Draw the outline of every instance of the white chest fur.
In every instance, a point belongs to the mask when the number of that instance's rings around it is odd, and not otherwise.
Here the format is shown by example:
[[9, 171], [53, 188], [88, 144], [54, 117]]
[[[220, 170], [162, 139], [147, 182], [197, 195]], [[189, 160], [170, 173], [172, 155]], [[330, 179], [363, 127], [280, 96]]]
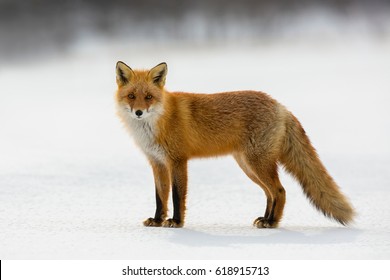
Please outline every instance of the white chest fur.
[[141, 120], [131, 118], [126, 118], [125, 122], [128, 129], [130, 133], [133, 137], [136, 143], [148, 157], [161, 162], [165, 162], [166, 155], [163, 149], [156, 141], [157, 130], [156, 125], [156, 119], [151, 117]]
[[162, 147], [156, 142], [156, 138], [158, 133], [157, 122], [163, 113], [163, 108], [160, 106], [154, 106], [153, 108], [149, 108], [148, 116], [144, 118], [140, 119], [136, 119], [134, 114], [127, 104], [123, 105], [117, 103], [117, 111], [118, 115], [122, 120], [125, 126], [129, 133], [134, 139], [136, 143], [146, 155], [149, 159], [161, 162], [165, 162], [166, 158], [166, 153]]

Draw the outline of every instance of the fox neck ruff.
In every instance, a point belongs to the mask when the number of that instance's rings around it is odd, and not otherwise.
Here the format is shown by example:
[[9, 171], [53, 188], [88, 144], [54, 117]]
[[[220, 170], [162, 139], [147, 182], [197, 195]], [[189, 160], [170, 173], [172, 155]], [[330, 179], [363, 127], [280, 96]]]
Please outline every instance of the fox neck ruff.
[[158, 130], [157, 123], [159, 119], [163, 113], [163, 109], [161, 105], [159, 108], [153, 108], [152, 112], [147, 118], [137, 119], [131, 116], [131, 112], [130, 112], [125, 108], [119, 110], [119, 114], [123, 121], [127, 129], [130, 134], [134, 139], [136, 143], [146, 155], [150, 160], [161, 162], [165, 162], [166, 154], [162, 147], [157, 143], [156, 139], [158, 134]]

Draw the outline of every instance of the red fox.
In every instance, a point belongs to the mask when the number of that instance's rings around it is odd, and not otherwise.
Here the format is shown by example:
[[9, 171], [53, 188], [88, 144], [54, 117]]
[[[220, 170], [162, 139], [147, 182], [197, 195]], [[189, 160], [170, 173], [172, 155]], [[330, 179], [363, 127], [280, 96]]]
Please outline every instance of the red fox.
[[[118, 87], [115, 97], [118, 115], [151, 164], [155, 183], [156, 209], [154, 217], [144, 220], [144, 226], [183, 227], [185, 218], [187, 187], [187, 163], [190, 158], [226, 155], [232, 155], [246, 175], [265, 192], [267, 200], [264, 216], [255, 219], [253, 225], [258, 228], [272, 228], [277, 227], [282, 217], [285, 201], [285, 190], [278, 178], [278, 164], [283, 165], [285, 169], [297, 179], [310, 202], [325, 215], [345, 225], [352, 221], [355, 212], [321, 162], [309, 139], [297, 118], [282, 105], [265, 93], [254, 91], [241, 91], [210, 94], [198, 94], [179, 92], [169, 92], [164, 89], [167, 72], [167, 63], [162, 63], [149, 70], [133, 70], [120, 60], [116, 65], [116, 80]], [[167, 219], [168, 199], [171, 188], [173, 201], [173, 218]]]

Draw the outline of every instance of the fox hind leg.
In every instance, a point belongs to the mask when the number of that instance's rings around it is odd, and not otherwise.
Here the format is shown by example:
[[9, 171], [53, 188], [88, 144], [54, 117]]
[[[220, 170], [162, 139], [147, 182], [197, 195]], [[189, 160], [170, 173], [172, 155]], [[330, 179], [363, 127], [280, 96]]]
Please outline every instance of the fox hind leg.
[[266, 166], [262, 167], [261, 165], [252, 166], [261, 182], [261, 186], [265, 186], [269, 190], [271, 194], [271, 198], [267, 198], [267, 208], [264, 217], [259, 217], [254, 221], [254, 225], [259, 228], [272, 228], [277, 227], [282, 217], [286, 198], [284, 189], [280, 182], [277, 171], [277, 166], [275, 162], [274, 166], [270, 166], [267, 168]]
[[[263, 189], [267, 198], [267, 204], [264, 216], [256, 218], [253, 224], [259, 228], [272, 228], [277, 227], [282, 216], [285, 202], [285, 191], [279, 180], [276, 162], [275, 161], [263, 160], [257, 156], [239, 155], [235, 155], [235, 158], [240, 167], [249, 178]], [[274, 162], [276, 163], [271, 164], [268, 162]]]

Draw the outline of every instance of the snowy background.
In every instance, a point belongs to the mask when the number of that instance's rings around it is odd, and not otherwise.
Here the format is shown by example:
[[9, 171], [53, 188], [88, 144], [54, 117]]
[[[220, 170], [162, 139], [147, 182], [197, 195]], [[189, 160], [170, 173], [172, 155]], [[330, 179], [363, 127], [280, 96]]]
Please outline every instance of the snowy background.
[[[171, 35], [173, 39], [155, 43], [149, 38], [136, 40], [130, 36], [113, 39], [103, 33], [86, 32], [64, 42], [65, 47], [58, 49], [58, 39], [46, 49], [26, 53], [23, 49], [0, 51], [0, 259], [390, 259], [390, 110], [390, 31], [388, 21], [372, 24], [363, 16], [344, 22], [343, 17], [317, 11], [307, 13], [288, 28], [275, 28], [272, 34], [259, 32], [254, 40], [250, 31], [238, 41], [231, 40], [240, 35], [233, 27], [251, 25], [251, 21], [235, 24], [222, 36], [202, 35], [202, 20], [195, 16], [194, 27], [199, 35], [192, 40]], [[343, 227], [319, 214], [303, 196], [300, 186], [282, 171], [281, 178], [287, 192], [287, 200], [284, 217], [278, 229], [255, 229], [252, 225], [253, 220], [264, 212], [265, 198], [263, 192], [248, 179], [230, 157], [190, 161], [189, 167], [189, 187], [186, 223], [184, 229], [144, 228], [141, 222], [154, 214], [154, 187], [151, 169], [141, 152], [136, 148], [116, 117], [113, 100], [115, 89], [115, 62], [121, 59], [134, 68], [150, 68], [163, 61], [168, 63], [167, 89], [209, 93], [221, 91], [248, 89], [265, 91], [285, 105], [299, 118], [328, 169], [357, 210], [358, 215], [354, 224], [349, 227]], [[25, 48], [26, 40], [17, 41]]]

